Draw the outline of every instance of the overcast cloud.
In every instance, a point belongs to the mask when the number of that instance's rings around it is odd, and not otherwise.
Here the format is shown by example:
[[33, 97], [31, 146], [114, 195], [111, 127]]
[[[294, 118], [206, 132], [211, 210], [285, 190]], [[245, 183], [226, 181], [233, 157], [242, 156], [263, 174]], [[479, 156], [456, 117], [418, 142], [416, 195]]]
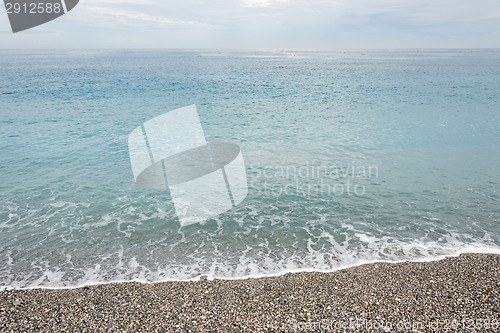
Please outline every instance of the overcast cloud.
[[21, 33], [12, 34], [4, 7], [0, 13], [0, 48], [68, 48], [135, 47], [158, 48], [283, 48], [302, 49], [307, 48], [324, 49], [373, 48], [470, 48], [475, 47], [500, 48], [500, 40], [496, 35], [500, 28], [500, 1], [496, 0], [334, 0], [214, 0], [210, 1], [192, 0], [81, 0], [78, 6], [66, 15], [49, 23]]

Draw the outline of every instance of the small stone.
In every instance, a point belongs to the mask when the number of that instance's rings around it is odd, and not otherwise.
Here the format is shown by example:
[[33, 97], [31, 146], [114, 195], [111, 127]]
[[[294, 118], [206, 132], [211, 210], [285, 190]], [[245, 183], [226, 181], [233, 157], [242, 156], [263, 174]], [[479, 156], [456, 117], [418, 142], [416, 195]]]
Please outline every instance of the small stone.
[[16, 299], [13, 303], [14, 306], [20, 305], [21, 303], [19, 299]]

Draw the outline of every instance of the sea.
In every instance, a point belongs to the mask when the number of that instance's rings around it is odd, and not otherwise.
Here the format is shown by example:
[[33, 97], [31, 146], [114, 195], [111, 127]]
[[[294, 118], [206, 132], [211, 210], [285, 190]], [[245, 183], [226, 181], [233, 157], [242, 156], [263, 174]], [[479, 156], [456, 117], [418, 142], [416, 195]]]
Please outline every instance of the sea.
[[[500, 253], [500, 49], [339, 50], [86, 50], [0, 50], [0, 289], [39, 288], [70, 288], [92, 284], [131, 281], [150, 282], [207, 279], [233, 279], [281, 275], [289, 272], [310, 271], [327, 272], [371, 262], [429, 261], [466, 252]], [[127, 140], [132, 131], [152, 118], [195, 104], [207, 142], [230, 142], [240, 146], [249, 194], [231, 209], [195, 224], [181, 225], [169, 190], [144, 189], [135, 184]]]

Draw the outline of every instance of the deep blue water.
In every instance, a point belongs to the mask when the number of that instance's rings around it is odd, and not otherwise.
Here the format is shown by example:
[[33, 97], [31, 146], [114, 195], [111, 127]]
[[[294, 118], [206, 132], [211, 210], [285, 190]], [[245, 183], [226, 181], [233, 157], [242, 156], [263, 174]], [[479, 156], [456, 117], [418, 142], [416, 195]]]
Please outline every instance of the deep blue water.
[[[0, 51], [0, 59], [0, 287], [68, 287], [110, 281], [191, 279], [203, 274], [213, 277], [230, 278], [277, 274], [299, 270], [331, 270], [368, 261], [430, 259], [467, 251], [500, 252], [500, 50], [350, 51], [214, 51], [208, 50]], [[195, 103], [208, 140], [238, 143], [244, 156], [249, 187], [248, 197], [237, 207], [202, 224], [180, 227], [168, 192], [142, 189], [134, 184], [127, 144], [128, 134], [150, 118]]]

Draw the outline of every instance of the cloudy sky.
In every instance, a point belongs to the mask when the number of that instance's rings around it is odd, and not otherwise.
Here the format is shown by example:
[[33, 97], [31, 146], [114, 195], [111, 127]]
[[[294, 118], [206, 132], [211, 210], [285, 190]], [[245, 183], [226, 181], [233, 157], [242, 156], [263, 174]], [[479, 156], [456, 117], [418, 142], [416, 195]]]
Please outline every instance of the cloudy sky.
[[280, 48], [303, 49], [424, 48], [500, 48], [500, 0], [181, 0], [80, 0], [79, 5], [66, 15], [44, 25], [16, 34], [12, 34], [4, 6], [0, 10], [0, 48], [127, 48]]

